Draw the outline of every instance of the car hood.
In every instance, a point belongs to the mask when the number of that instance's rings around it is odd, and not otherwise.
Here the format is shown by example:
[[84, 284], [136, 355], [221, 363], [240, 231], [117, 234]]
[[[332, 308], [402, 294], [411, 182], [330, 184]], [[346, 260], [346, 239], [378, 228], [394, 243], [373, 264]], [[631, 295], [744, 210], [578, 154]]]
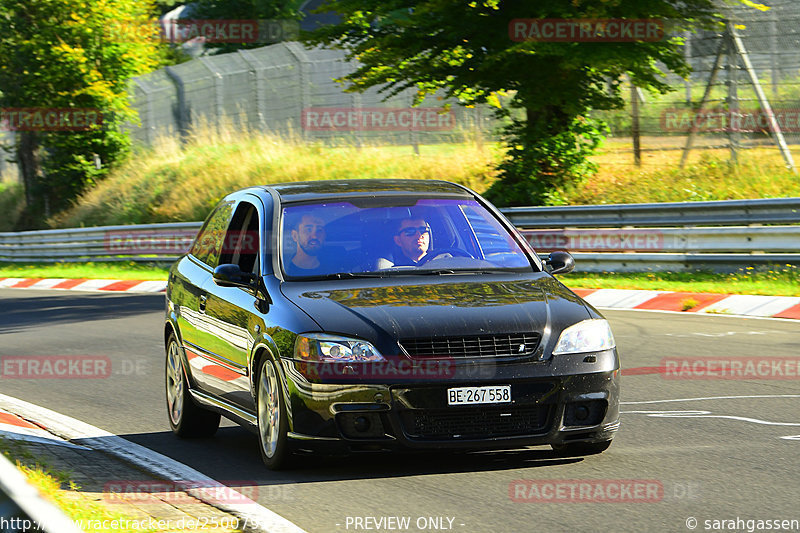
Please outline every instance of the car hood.
[[304, 282], [289, 282], [281, 284], [283, 294], [316, 321], [323, 332], [352, 336], [369, 340], [382, 350], [396, 350], [396, 339], [536, 332], [543, 334], [543, 346], [565, 327], [590, 317], [590, 313], [582, 300], [545, 272], [528, 274], [450, 275], [431, 277], [395, 277], [375, 279]]

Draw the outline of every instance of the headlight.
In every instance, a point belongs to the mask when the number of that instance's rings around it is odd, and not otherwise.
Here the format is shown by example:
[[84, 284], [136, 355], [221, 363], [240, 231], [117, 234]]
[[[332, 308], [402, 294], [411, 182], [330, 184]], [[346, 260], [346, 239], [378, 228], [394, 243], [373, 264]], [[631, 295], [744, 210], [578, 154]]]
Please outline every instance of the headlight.
[[342, 362], [357, 362], [384, 361], [385, 359], [371, 343], [361, 340], [331, 335], [313, 333], [298, 336], [295, 343], [294, 358], [305, 361]]
[[590, 319], [582, 321], [563, 330], [553, 351], [553, 355], [572, 353], [578, 353], [600, 351], [610, 349], [615, 347], [615, 341], [609, 325], [607, 321], [603, 319]]

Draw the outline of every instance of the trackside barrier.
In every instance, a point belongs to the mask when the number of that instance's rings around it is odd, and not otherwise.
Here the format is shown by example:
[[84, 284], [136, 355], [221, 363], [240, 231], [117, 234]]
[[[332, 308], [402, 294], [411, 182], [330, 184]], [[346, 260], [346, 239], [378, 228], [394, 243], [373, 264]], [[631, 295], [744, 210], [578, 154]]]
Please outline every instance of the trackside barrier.
[[7, 458], [0, 453], [0, 531], [42, 531], [46, 533], [80, 533], [80, 529], [53, 504], [43, 499], [36, 488], [29, 484], [27, 480]]
[[[545, 254], [555, 250], [567, 250], [574, 254], [578, 271], [622, 271], [699, 270], [731, 271], [748, 266], [762, 266], [775, 263], [799, 265], [800, 258], [800, 198], [681, 203], [508, 208], [502, 210], [538, 252]], [[188, 249], [202, 223], [191, 222], [0, 233], [0, 262], [58, 262], [111, 261], [172, 262]]]
[[503, 213], [519, 228], [593, 227], [621, 227], [626, 226], [639, 227], [700, 225], [709, 226], [784, 224], [800, 224], [800, 198], [766, 199], [643, 204], [624, 204], [542, 207], [519, 207], [502, 209]]

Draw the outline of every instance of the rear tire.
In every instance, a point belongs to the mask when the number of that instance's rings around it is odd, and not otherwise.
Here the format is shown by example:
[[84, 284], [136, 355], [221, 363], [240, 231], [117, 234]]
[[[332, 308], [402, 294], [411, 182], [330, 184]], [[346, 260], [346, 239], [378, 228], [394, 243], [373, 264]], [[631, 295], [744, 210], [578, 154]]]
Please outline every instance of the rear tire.
[[569, 457], [595, 455], [603, 452], [608, 449], [612, 442], [611, 440], [592, 443], [590, 442], [579, 442], [557, 445], [555, 444], [551, 445], [556, 454], [562, 457]]
[[187, 374], [184, 368], [180, 347], [173, 332], [167, 342], [166, 357], [166, 400], [169, 420], [172, 431], [180, 437], [188, 438], [195, 437], [209, 437], [215, 434], [220, 424], [220, 415], [197, 406], [192, 399], [189, 392]]
[[288, 429], [288, 420], [281, 379], [275, 364], [269, 357], [265, 357], [261, 362], [258, 375], [257, 386], [257, 414], [259, 447], [263, 461], [270, 470], [280, 470], [289, 467], [292, 459], [292, 451], [287, 437]]

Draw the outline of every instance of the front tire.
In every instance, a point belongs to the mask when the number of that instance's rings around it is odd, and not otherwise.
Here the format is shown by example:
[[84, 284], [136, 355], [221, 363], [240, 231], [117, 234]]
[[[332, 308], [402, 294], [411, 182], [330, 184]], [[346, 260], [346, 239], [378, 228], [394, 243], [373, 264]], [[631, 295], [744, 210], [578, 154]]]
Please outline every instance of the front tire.
[[280, 377], [274, 362], [266, 356], [260, 364], [257, 385], [257, 414], [259, 447], [263, 461], [270, 470], [279, 470], [289, 466], [292, 454], [288, 440], [288, 420]]
[[215, 434], [220, 424], [220, 415], [201, 408], [194, 403], [188, 389], [188, 382], [181, 355], [181, 349], [173, 333], [167, 342], [166, 359], [166, 400], [169, 420], [172, 431], [180, 437], [188, 438], [193, 437], [209, 437]]

